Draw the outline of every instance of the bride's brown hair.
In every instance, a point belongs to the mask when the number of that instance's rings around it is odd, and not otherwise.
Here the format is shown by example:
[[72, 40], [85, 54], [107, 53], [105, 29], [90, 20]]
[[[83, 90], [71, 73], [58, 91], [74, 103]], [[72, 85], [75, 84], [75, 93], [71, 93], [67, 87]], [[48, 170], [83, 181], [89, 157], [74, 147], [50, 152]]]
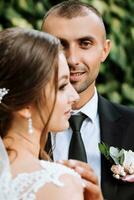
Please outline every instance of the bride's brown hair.
[[[40, 32], [35, 30], [31, 30], [20, 28], [10, 28], [0, 32], [0, 88], [5, 88], [9, 89], [8, 94], [4, 96], [1, 104], [0, 102], [0, 137], [5, 138], [7, 133], [11, 126], [13, 118], [13, 113], [26, 107], [31, 104], [35, 105], [41, 118], [43, 122], [42, 106], [42, 100], [47, 106], [47, 98], [45, 92], [45, 88], [49, 81], [53, 79], [53, 87], [55, 87], [55, 100], [58, 86], [57, 84], [58, 74], [58, 56], [60, 44], [59, 40], [53, 36], [46, 33]], [[44, 127], [40, 142], [40, 157], [44, 157], [44, 147], [47, 135], [47, 130], [48, 124], [52, 114], [54, 106], [53, 104], [51, 112], [48, 118], [47, 123], [44, 123]]]

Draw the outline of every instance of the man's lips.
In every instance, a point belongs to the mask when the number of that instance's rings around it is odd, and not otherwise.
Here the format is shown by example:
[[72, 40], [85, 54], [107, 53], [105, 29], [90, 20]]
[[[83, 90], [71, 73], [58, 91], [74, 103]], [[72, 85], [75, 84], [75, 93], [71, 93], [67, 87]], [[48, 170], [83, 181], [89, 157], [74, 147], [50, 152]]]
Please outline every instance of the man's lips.
[[84, 73], [85, 75], [85, 72], [70, 72], [70, 81], [72, 82], [76, 82], [80, 80], [82, 77]]

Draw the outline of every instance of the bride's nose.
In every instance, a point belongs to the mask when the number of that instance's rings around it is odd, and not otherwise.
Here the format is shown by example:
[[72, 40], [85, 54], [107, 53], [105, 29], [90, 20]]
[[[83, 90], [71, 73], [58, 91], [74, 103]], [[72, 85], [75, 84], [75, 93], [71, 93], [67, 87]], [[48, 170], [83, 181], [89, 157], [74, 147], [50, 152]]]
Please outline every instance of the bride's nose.
[[80, 98], [78, 94], [72, 85], [71, 83], [70, 85], [70, 89], [69, 98], [69, 102], [72, 103], [79, 100]]

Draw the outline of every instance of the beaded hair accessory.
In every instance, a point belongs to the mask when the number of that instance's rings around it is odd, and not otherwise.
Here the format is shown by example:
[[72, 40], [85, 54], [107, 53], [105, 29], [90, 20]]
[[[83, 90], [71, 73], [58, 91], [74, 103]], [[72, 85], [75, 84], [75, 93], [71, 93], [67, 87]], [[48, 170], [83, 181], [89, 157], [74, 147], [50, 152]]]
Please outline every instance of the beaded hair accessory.
[[9, 89], [4, 88], [0, 88], [0, 104], [2, 100], [5, 95], [8, 94], [9, 90]]

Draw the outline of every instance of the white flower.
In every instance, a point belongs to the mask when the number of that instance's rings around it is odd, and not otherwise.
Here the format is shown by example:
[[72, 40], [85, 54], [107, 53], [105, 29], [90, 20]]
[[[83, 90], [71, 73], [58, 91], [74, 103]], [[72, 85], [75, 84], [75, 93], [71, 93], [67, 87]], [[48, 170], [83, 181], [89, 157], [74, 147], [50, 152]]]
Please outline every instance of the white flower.
[[124, 149], [120, 150], [119, 149], [112, 146], [109, 148], [109, 153], [111, 158], [112, 158], [116, 165], [117, 164], [122, 164], [124, 159], [124, 154], [125, 150]]
[[124, 158], [123, 167], [124, 167], [126, 172], [129, 174], [133, 174], [134, 172], [134, 151], [133, 153], [130, 149], [129, 151], [125, 151], [124, 154]]
[[126, 151], [128, 150], [116, 148], [112, 146], [110, 147], [106, 144], [102, 142], [102, 143], [99, 144], [99, 148], [101, 152], [106, 158], [114, 163], [111, 168], [112, 173], [113, 171], [113, 176], [117, 179], [121, 179], [121, 180], [130, 182], [134, 182], [134, 152], [130, 150]]

